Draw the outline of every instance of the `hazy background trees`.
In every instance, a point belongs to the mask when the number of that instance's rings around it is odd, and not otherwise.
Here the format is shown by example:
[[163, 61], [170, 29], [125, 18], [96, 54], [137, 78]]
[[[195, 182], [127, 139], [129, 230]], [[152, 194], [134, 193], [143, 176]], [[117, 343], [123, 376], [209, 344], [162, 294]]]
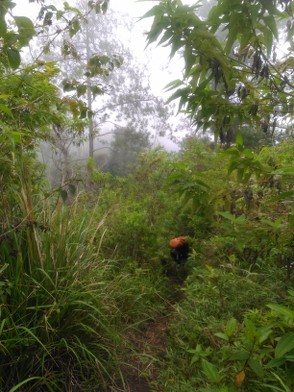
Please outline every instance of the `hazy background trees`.
[[113, 139], [110, 145], [111, 150], [109, 160], [106, 169], [110, 171], [112, 174], [120, 176], [126, 176], [131, 170], [135, 163], [137, 158], [140, 153], [147, 150], [151, 148], [151, 144], [148, 132], [141, 132], [137, 131], [133, 128], [124, 128], [115, 130]]
[[[63, 132], [66, 136], [67, 143], [63, 144], [62, 151], [56, 154], [60, 141], [60, 133], [55, 137], [52, 129], [52, 140], [57, 136], [58, 142], [54, 142], [53, 164], [62, 154], [67, 163], [76, 160], [80, 166], [85, 163], [88, 156], [100, 161], [97, 157], [103, 149], [104, 159], [114, 161], [112, 140], [114, 136], [117, 144], [120, 131], [124, 140], [126, 129], [131, 130], [134, 141], [128, 135], [129, 143], [124, 143], [125, 155], [121, 164], [125, 168], [117, 172], [124, 173], [128, 158], [131, 163], [138, 150], [135, 146], [136, 140], [143, 137], [154, 146], [160, 143], [161, 137], [165, 135], [169, 136], [174, 131], [189, 127], [189, 121], [174, 120], [173, 107], [165, 103], [164, 99], [154, 94], [150, 86], [148, 66], [136, 58], [129, 48], [128, 35], [124, 32], [132, 30], [134, 21], [124, 15], [117, 14], [109, 9], [106, 13], [89, 13], [89, 5], [87, 1], [80, 1], [77, 5], [81, 15], [87, 15], [87, 19], [81, 18], [80, 25], [82, 29], [74, 32], [67, 30], [54, 40], [50, 40], [50, 27], [40, 35], [40, 40], [45, 44], [45, 49], [39, 59], [49, 60], [57, 63], [61, 73], [56, 78], [56, 82], [62, 90], [64, 98], [74, 107], [79, 102], [81, 110], [80, 119], [84, 127], [84, 132], [75, 132], [73, 127], [64, 124]], [[64, 172], [65, 168], [64, 164], [58, 162], [54, 167], [62, 171], [61, 178], [69, 176], [69, 171]], [[35, 56], [40, 56], [35, 46], [32, 50]], [[53, 16], [51, 10], [46, 22]], [[69, 129], [72, 133], [72, 141], [69, 140], [70, 134]], [[120, 164], [115, 157], [116, 167]], [[60, 27], [62, 31], [62, 19], [60, 19]], [[103, 171], [108, 166], [103, 163]], [[113, 163], [109, 162], [110, 167]]]

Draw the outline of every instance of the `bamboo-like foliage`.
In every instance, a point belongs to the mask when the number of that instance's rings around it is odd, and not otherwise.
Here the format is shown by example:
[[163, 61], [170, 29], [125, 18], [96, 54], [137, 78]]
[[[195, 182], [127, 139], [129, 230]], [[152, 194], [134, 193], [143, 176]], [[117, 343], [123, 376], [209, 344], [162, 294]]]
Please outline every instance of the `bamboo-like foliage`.
[[[142, 286], [143, 276], [136, 275], [132, 288], [130, 282], [132, 274], [120, 270], [116, 262], [106, 261], [99, 257], [99, 244], [103, 234], [103, 224], [105, 217], [96, 222], [92, 219], [80, 218], [79, 201], [78, 196], [71, 206], [65, 206], [61, 199], [55, 204], [34, 194], [33, 187], [20, 164], [18, 190], [14, 190], [12, 184], [7, 184], [7, 191], [1, 195], [1, 205], [9, 206], [3, 215], [7, 220], [1, 222], [0, 267], [0, 296], [1, 300], [0, 315], [0, 391], [85, 391], [102, 390], [116, 378], [119, 371], [123, 347], [121, 337], [125, 324], [139, 323], [148, 317], [148, 309], [144, 310], [144, 297], [154, 296], [156, 292]], [[6, 222], [16, 222], [12, 227]]]

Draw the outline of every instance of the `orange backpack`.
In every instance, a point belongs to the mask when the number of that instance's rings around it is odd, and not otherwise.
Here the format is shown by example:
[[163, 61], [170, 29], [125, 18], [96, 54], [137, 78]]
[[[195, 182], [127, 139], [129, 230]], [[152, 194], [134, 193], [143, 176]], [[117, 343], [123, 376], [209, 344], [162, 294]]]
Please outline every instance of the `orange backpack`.
[[181, 236], [171, 239], [169, 243], [170, 247], [174, 249], [179, 247], [183, 245], [187, 242], [186, 237], [182, 236]]

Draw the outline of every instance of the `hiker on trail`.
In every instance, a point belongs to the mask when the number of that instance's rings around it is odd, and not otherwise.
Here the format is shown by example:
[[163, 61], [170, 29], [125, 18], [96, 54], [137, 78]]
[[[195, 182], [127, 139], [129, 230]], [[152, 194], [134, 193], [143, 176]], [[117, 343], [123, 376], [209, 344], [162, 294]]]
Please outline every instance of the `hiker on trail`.
[[186, 237], [184, 236], [180, 236], [170, 240], [169, 244], [171, 249], [170, 253], [175, 262], [179, 264], [187, 260], [189, 253], [189, 245]]

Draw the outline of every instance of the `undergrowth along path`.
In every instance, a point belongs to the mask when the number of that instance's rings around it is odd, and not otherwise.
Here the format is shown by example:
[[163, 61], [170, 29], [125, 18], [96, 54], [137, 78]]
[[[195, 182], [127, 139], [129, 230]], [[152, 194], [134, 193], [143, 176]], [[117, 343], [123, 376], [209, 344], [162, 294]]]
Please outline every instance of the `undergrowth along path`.
[[168, 299], [164, 298], [159, 295], [161, 301], [165, 303], [164, 311], [153, 319], [148, 321], [141, 326], [139, 330], [128, 332], [127, 341], [131, 342], [131, 364], [126, 366], [124, 370], [124, 377], [125, 385], [111, 390], [111, 392], [167, 392], [160, 388], [157, 382], [159, 375], [159, 370], [165, 358], [167, 346], [167, 342], [170, 320], [177, 309], [174, 305], [183, 298], [183, 293], [181, 290], [183, 284], [183, 280], [174, 277], [170, 277], [170, 283], [172, 286], [172, 293]]

